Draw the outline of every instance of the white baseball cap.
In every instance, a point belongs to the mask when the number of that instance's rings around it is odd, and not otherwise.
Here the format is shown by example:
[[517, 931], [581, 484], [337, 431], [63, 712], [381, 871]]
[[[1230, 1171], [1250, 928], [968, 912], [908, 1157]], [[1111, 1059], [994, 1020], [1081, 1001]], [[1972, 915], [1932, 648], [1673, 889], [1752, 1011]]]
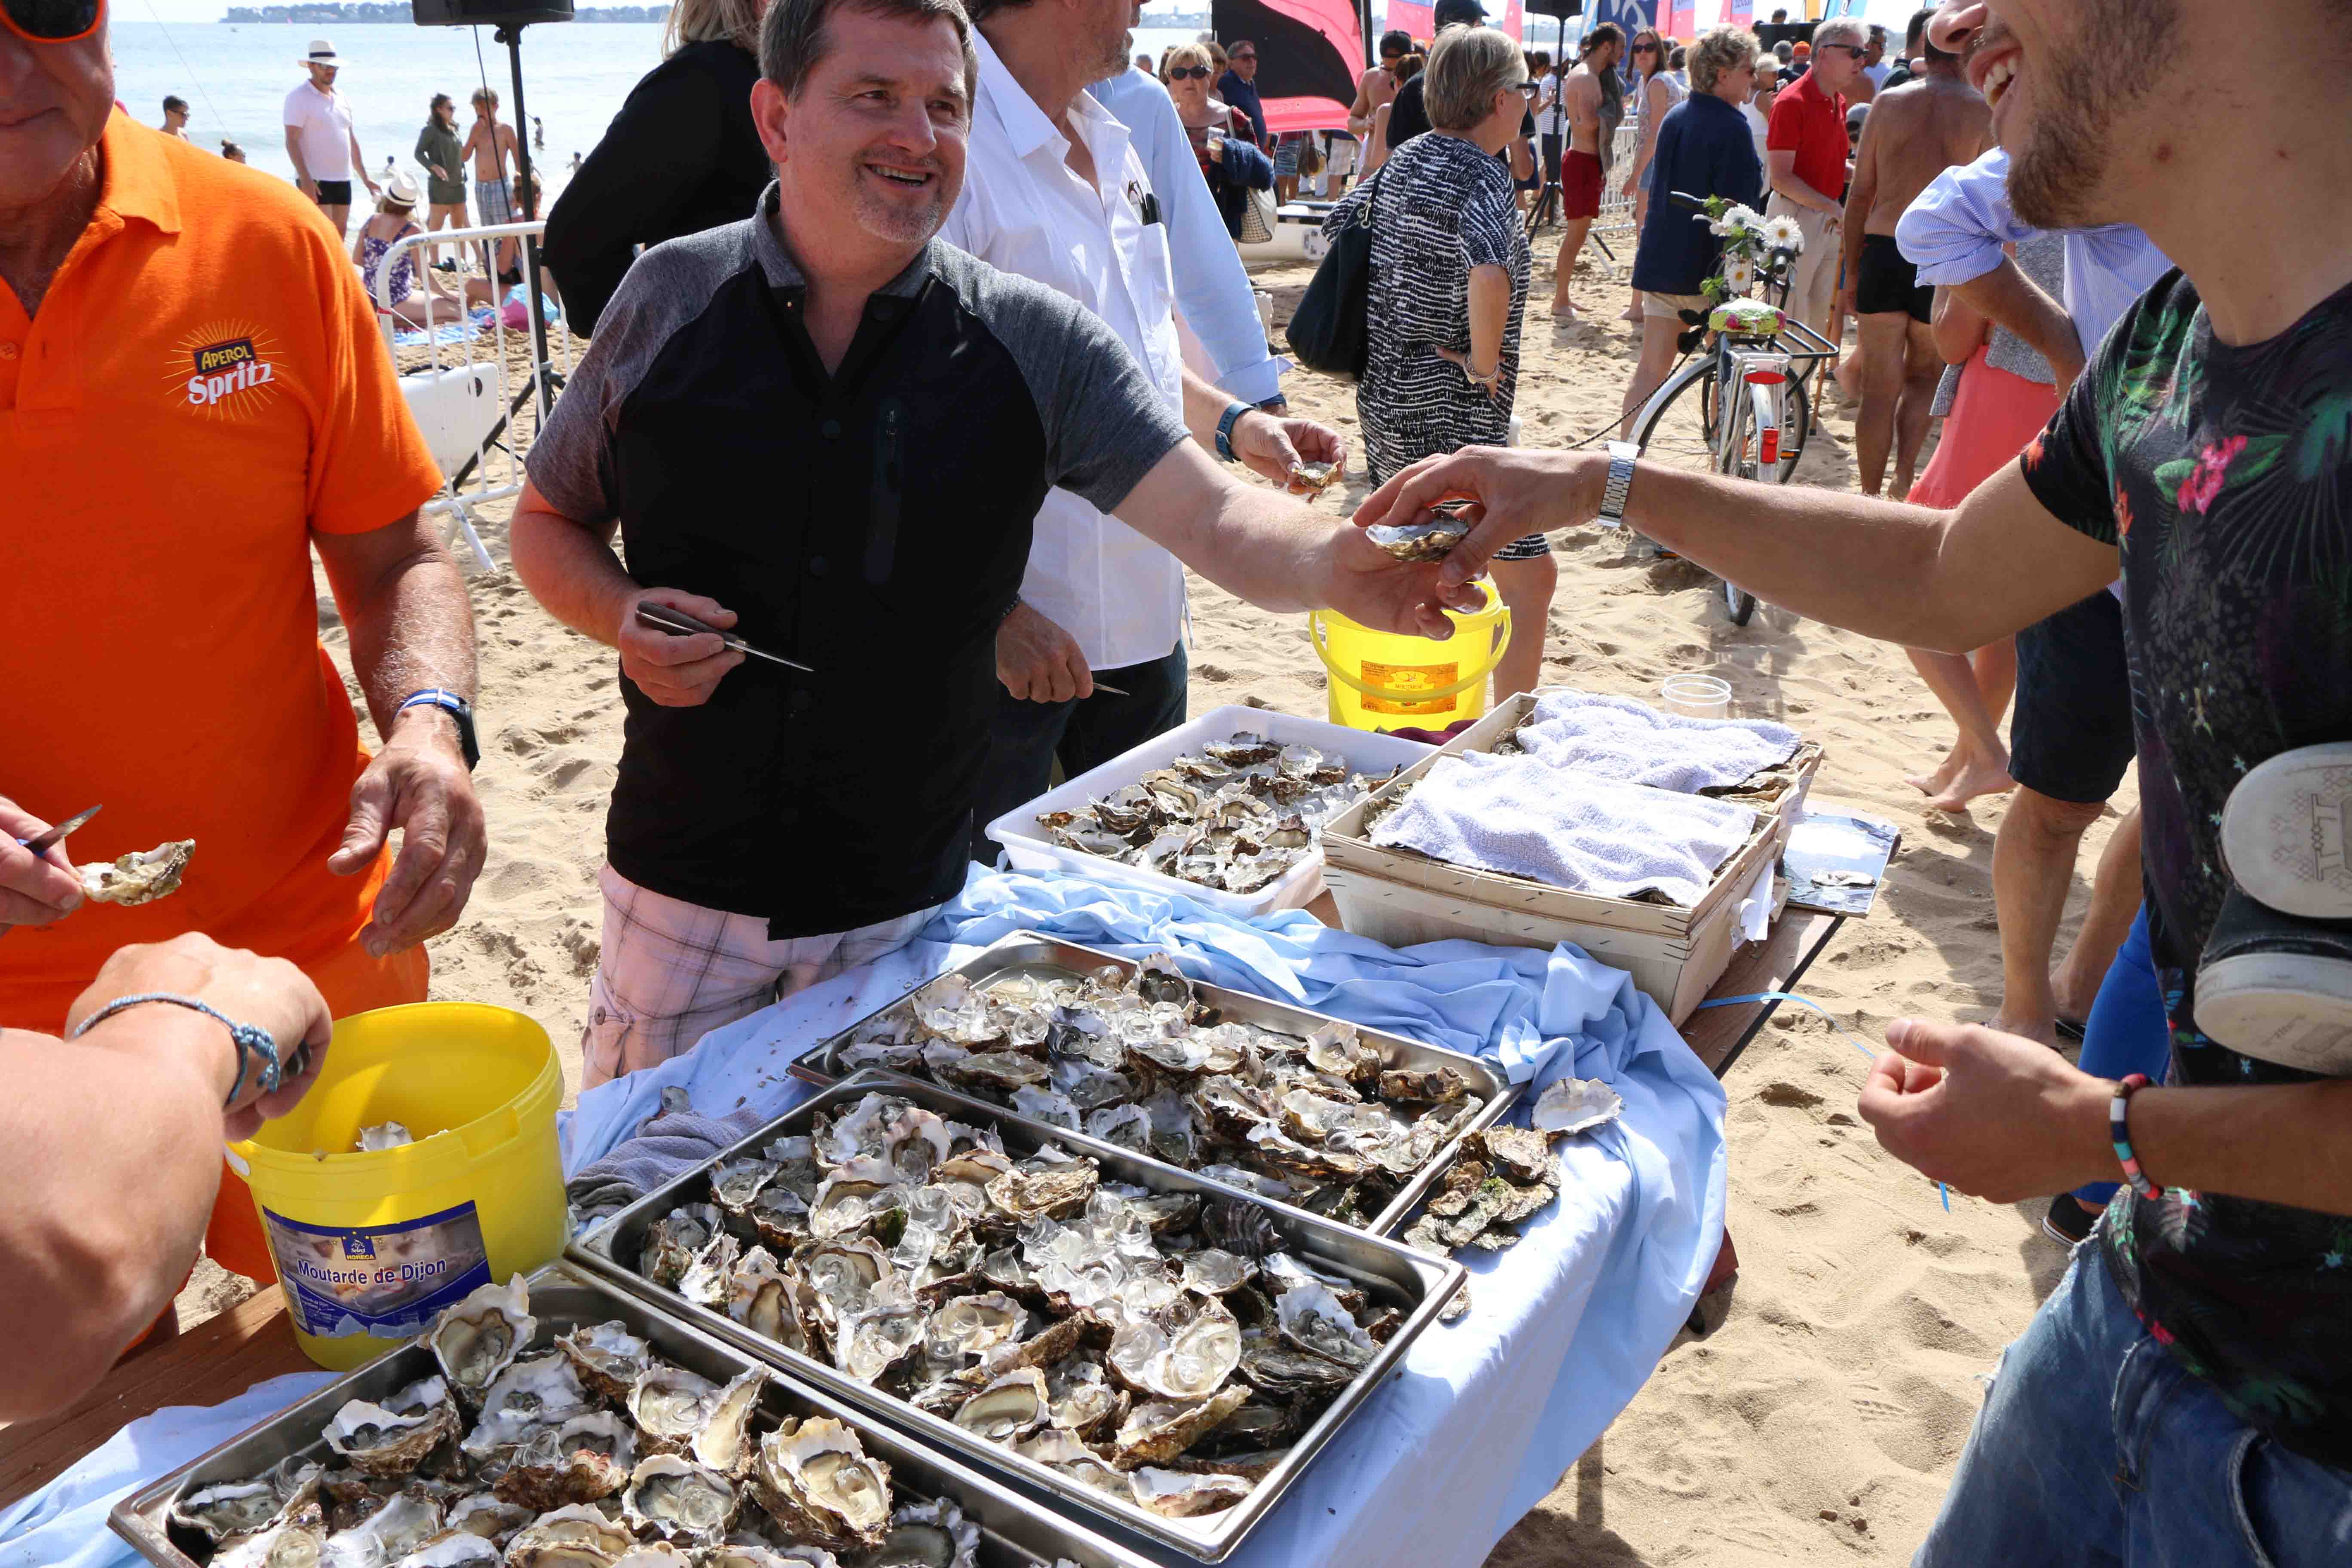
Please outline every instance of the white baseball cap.
[[332, 66], [340, 66], [340, 58], [331, 41], [323, 37], [311, 40], [304, 63]]

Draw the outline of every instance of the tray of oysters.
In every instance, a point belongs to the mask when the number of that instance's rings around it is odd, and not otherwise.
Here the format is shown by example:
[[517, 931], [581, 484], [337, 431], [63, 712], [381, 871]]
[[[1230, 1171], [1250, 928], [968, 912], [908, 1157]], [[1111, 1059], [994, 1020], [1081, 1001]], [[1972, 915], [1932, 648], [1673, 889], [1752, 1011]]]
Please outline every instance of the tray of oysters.
[[1045, 1128], [1076, 1131], [1374, 1235], [1392, 1235], [1456, 1159], [1464, 1139], [1498, 1122], [1515, 1100], [1518, 1089], [1486, 1060], [1187, 977], [1173, 953], [1155, 952], [1137, 961], [1028, 931], [1013, 933], [816, 1047], [792, 1070], [820, 1084], [875, 1067], [940, 1083]]
[[1231, 1553], [1464, 1284], [1463, 1268], [1075, 1131], [1003, 1115], [987, 1102], [880, 1069], [845, 1078], [574, 1241], [572, 1257], [832, 1396], [899, 1424], [917, 1437], [1208, 1563]]
[[175, 1568], [860, 1568], [923, 1563], [941, 1568], [1146, 1568], [1148, 1560], [576, 1268], [558, 1263], [531, 1278], [485, 1286], [446, 1311], [426, 1333], [322, 1389], [117, 1504], [110, 1522], [149, 1562]]

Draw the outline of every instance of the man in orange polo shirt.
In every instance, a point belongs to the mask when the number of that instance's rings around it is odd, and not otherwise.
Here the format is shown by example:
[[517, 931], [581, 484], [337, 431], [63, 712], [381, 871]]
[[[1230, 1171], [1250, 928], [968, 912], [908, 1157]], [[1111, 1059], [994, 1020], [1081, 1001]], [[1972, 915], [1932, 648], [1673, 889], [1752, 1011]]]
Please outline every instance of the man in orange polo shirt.
[[[194, 930], [303, 968], [338, 1015], [425, 997], [425, 939], [456, 923], [486, 851], [482, 817], [468, 780], [474, 653], [470, 608], [460, 572], [416, 515], [440, 478], [405, 409], [356, 273], [315, 208], [281, 183], [169, 139], [116, 111], [101, 0], [0, 1], [0, 1026], [52, 1031], [114, 950]], [[179, 893], [140, 908], [80, 907], [64, 849], [36, 859], [16, 840], [101, 801], [106, 810], [65, 847], [87, 861], [193, 837], [197, 847]], [[341, 679], [320, 642], [310, 559], [315, 546], [349, 632], [353, 665], [384, 745], [370, 759]], [[214, 1250], [229, 1267], [267, 1278], [265, 1257], [226, 1243]], [[238, 1222], [248, 1241], [258, 1236], [248, 1202], [235, 1191], [215, 1219]]]

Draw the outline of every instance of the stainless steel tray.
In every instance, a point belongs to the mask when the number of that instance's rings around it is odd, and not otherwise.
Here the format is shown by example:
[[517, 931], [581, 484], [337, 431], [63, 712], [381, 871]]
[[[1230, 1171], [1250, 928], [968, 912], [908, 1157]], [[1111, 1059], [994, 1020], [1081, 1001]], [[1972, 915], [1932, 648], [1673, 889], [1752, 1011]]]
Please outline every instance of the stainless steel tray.
[[[994, 1106], [928, 1082], [874, 1068], [840, 1080], [696, 1169], [650, 1193], [572, 1244], [568, 1255], [688, 1321], [842, 1399], [905, 1426], [924, 1441], [1009, 1473], [1066, 1504], [1089, 1510], [1203, 1562], [1220, 1562], [1235, 1550], [1327, 1441], [1382, 1381], [1467, 1279], [1464, 1268], [1085, 1136], [1001, 1113]], [[706, 1200], [709, 1166], [739, 1153], [755, 1153], [779, 1137], [803, 1135], [818, 1113], [832, 1111], [871, 1092], [888, 1093], [967, 1124], [996, 1123], [1009, 1153], [1024, 1157], [1047, 1142], [1095, 1159], [1105, 1177], [1162, 1193], [1187, 1192], [1263, 1208], [1290, 1253], [1325, 1272], [1348, 1277], [1374, 1298], [1406, 1311], [1406, 1320], [1374, 1358], [1241, 1503], [1229, 1510], [1192, 1519], [1167, 1519], [1076, 1480], [848, 1376], [832, 1366], [758, 1335], [740, 1323], [646, 1280], [634, 1268], [650, 1224], [681, 1204]]]
[[[866, 1450], [890, 1465], [894, 1496], [951, 1499], [983, 1531], [979, 1561], [986, 1568], [1037, 1568], [1065, 1558], [1093, 1568], [1156, 1568], [1149, 1559], [879, 1424], [786, 1375], [768, 1388], [761, 1407], [769, 1417], [825, 1415], [856, 1428]], [[117, 1504], [110, 1515], [110, 1527], [151, 1563], [168, 1568], [198, 1568], [166, 1528], [166, 1510], [184, 1484], [254, 1477], [296, 1452], [328, 1457], [320, 1435], [331, 1416], [350, 1398], [377, 1399], [434, 1371], [430, 1352], [414, 1341], [267, 1419]], [[533, 1348], [545, 1349], [555, 1336], [581, 1324], [619, 1320], [664, 1358], [720, 1384], [759, 1363], [583, 1270], [558, 1262], [530, 1279], [531, 1308], [540, 1323]]]
[[[1107, 965], [1132, 973], [1137, 961], [1033, 932], [1022, 931], [1007, 935], [960, 966], [935, 976], [813, 1048], [792, 1065], [791, 1071], [804, 1081], [827, 1086], [844, 1077], [837, 1057], [859, 1027], [915, 998], [952, 974], [977, 987], [1012, 976], [1057, 979], [1082, 975]], [[1514, 1105], [1520, 1089], [1482, 1058], [1352, 1024], [1360, 1040], [1380, 1049], [1385, 1068], [1433, 1068], [1441, 1065], [1465, 1076], [1486, 1103], [1364, 1226], [1357, 1227], [1372, 1236], [1389, 1236], [1402, 1226], [1458, 1156], [1463, 1137], [1496, 1123]], [[1194, 980], [1194, 992], [1231, 1020], [1303, 1037], [1324, 1025], [1346, 1020]], [[989, 1102], [999, 1120], [1019, 1123], [1052, 1137], [1066, 1131]]]

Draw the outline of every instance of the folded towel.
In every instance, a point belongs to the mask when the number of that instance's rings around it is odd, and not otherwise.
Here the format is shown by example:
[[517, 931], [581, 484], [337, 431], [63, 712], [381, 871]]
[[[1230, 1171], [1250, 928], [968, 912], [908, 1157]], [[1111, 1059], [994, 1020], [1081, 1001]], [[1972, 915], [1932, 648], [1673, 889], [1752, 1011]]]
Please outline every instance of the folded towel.
[[1398, 808], [1371, 829], [1373, 845], [1409, 847], [1446, 862], [1524, 877], [1575, 891], [1621, 899], [1655, 890], [1683, 908], [1695, 905], [1711, 883], [1715, 871], [1749, 838], [1757, 814], [1746, 805], [1568, 773], [1533, 756], [1472, 752], [1439, 760]]
[[639, 1125], [635, 1135], [582, 1170], [566, 1184], [566, 1195], [576, 1229], [584, 1231], [652, 1190], [743, 1139], [772, 1117], [757, 1106], [748, 1106], [722, 1118], [696, 1113], [684, 1089], [665, 1089], [660, 1110]]
[[1797, 751], [1801, 736], [1789, 726], [1762, 721], [1696, 719], [1661, 712], [1638, 700], [1554, 688], [1538, 695], [1531, 719], [1515, 736], [1522, 750], [1566, 771], [1688, 794], [1734, 787], [1752, 775], [1786, 761]]

